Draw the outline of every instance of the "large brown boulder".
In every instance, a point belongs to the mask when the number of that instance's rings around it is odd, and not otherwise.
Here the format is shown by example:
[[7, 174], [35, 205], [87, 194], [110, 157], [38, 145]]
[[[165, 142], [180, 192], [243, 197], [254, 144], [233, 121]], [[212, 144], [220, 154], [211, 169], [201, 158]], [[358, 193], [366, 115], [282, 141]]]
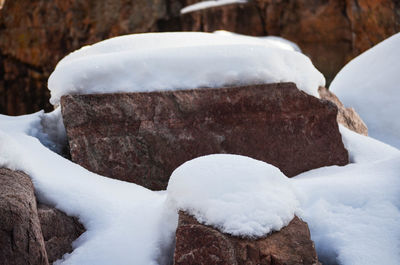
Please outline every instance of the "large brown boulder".
[[354, 131], [360, 134], [368, 135], [368, 129], [366, 125], [360, 117], [353, 108], [346, 108], [336, 95], [329, 90], [325, 87], [320, 87], [318, 91], [321, 98], [330, 101], [336, 105], [338, 108], [337, 122]]
[[327, 101], [320, 100], [301, 91], [292, 83], [280, 83], [239, 87], [156, 92], [146, 93], [129, 93], [78, 95], [66, 95], [61, 98], [62, 113], [70, 145], [72, 160], [92, 171], [113, 178], [133, 182], [151, 189], [166, 189], [169, 177], [175, 168], [187, 161], [200, 156], [217, 153], [227, 153], [243, 155], [267, 162], [277, 167], [285, 174], [290, 177], [311, 169], [329, 165], [344, 165], [348, 163], [348, 154], [343, 145], [336, 120], [337, 110], [335, 105]]
[[15, 265], [27, 264], [34, 265], [41, 265], [50, 264], [61, 258], [64, 254], [72, 251], [71, 243], [81, 235], [84, 231], [83, 226], [74, 218], [66, 215], [57, 209], [41, 204], [37, 204], [35, 198], [33, 185], [29, 176], [22, 172], [4, 168], [0, 168], [0, 264]]
[[48, 264], [46, 252], [40, 224], [37, 212], [37, 208], [33, 185], [28, 175], [21, 172], [9, 170], [10, 169], [0, 168], [0, 260], [1, 264], [14, 265], [28, 264], [35, 265], [41, 265]]
[[201, 224], [193, 217], [182, 211], [179, 214], [179, 219], [176, 234], [176, 245], [174, 255], [174, 264], [179, 265], [214, 265], [219, 264], [223, 265], [227, 264], [236, 265], [256, 265], [260, 264], [267, 265], [316, 265], [320, 264], [314, 247], [307, 224], [296, 217], [285, 227], [278, 232], [274, 232], [266, 237], [258, 239], [249, 239], [236, 237], [225, 234], [214, 228], [206, 225]]

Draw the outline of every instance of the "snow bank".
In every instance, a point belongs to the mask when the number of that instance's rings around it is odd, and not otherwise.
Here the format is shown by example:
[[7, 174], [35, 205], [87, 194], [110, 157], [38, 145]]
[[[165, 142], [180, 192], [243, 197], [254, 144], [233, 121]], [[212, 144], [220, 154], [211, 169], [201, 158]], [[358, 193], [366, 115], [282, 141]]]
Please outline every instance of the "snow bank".
[[302, 90], [309, 94], [318, 97], [318, 87], [325, 84], [325, 80], [322, 74], [314, 67], [309, 58], [300, 53], [282, 49], [278, 45], [252, 38], [243, 38], [207, 33], [155, 33], [137, 34], [118, 37], [103, 41], [91, 46], [84, 47], [70, 54], [60, 61], [48, 80], [48, 86], [51, 92], [51, 104], [58, 104], [61, 96], [65, 94], [77, 94], [148, 91], [179, 89], [191, 89], [201, 87], [216, 87], [265, 83], [286, 82], [294, 82]]
[[209, 1], [204, 1], [193, 4], [185, 7], [180, 10], [180, 13], [183, 14], [192, 12], [196, 11], [210, 8], [214, 7], [227, 5], [232, 4], [240, 4], [249, 2], [246, 0], [211, 0]]
[[176, 169], [172, 174], [167, 188], [168, 198], [177, 209], [183, 210], [195, 216], [199, 222], [216, 227], [223, 232], [238, 236], [251, 237], [261, 237], [273, 231], [278, 231], [292, 220], [297, 211], [298, 201], [287, 177], [277, 168], [264, 162], [238, 155], [219, 154], [200, 157], [187, 162]]
[[294, 186], [303, 194], [302, 199], [303, 218], [309, 225], [312, 238], [315, 242], [319, 257], [323, 264], [341, 264], [345, 265], [356, 264], [370, 265], [379, 264], [400, 264], [400, 228], [399, 224], [400, 216], [400, 152], [396, 149], [367, 137], [352, 132], [341, 126], [341, 130], [344, 142], [351, 156], [356, 163], [341, 167], [326, 167], [303, 173], [292, 179]]
[[373, 47], [351, 61], [340, 71], [331, 83], [330, 88], [340, 99], [345, 105], [353, 107], [365, 122], [368, 128], [369, 135], [394, 146], [400, 149], [400, 121], [399, 117], [400, 111], [400, 43], [400, 33], [398, 33]]

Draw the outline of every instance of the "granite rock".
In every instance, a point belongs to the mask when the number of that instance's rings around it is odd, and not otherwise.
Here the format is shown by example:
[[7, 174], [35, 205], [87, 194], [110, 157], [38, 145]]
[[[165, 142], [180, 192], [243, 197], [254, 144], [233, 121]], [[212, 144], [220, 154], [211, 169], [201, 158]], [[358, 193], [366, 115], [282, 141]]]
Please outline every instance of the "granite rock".
[[263, 238], [253, 239], [236, 237], [223, 233], [212, 227], [200, 223], [193, 217], [184, 212], [180, 211], [178, 225], [175, 238], [176, 244], [174, 255], [174, 265], [212, 265], [216, 264], [247, 265], [296, 265], [300, 264], [307, 265], [320, 265], [310, 234], [307, 224], [296, 217], [285, 227], [278, 231], [270, 234]]
[[133, 182], [154, 190], [165, 189], [172, 171], [186, 161], [200, 156], [217, 153], [227, 153], [243, 155], [267, 162], [279, 168], [285, 174], [290, 177], [311, 169], [331, 165], [344, 165], [348, 163], [348, 154], [343, 145], [336, 120], [337, 108], [333, 103], [315, 98], [297, 89], [294, 83], [279, 83], [254, 86], [156, 92], [77, 95], [66, 95], [61, 98], [62, 115], [69, 140], [71, 155], [73, 161], [96, 173], [113, 178]]
[[353, 108], [346, 108], [336, 95], [325, 87], [320, 87], [318, 91], [321, 98], [330, 101], [336, 105], [338, 109], [337, 121], [349, 129], [363, 135], [368, 135], [368, 129], [366, 125], [361, 118]]
[[1, 264], [14, 265], [28, 264], [33, 265], [44, 265], [48, 264], [46, 252], [40, 224], [37, 212], [37, 208], [33, 185], [29, 176], [21, 172], [3, 168], [0, 168], [0, 261]]

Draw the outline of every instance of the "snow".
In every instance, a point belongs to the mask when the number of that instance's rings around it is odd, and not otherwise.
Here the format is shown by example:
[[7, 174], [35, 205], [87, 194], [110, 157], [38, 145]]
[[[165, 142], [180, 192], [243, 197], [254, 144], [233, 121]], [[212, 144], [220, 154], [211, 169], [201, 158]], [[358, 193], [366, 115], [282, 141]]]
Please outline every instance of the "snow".
[[253, 36], [245, 35], [227, 31], [223, 30], [218, 30], [213, 32], [214, 34], [226, 36], [236, 37], [239, 39], [243, 39], [256, 42], [260, 42], [266, 44], [275, 46], [278, 48], [289, 50], [293, 51], [302, 52], [300, 48], [297, 44], [286, 39], [278, 36], [256, 36], [258, 37]]
[[177, 209], [186, 209], [202, 222], [213, 225], [229, 233], [256, 237], [282, 227], [295, 212], [309, 224], [312, 238], [315, 242], [319, 257], [324, 264], [334, 264], [351, 265], [400, 264], [400, 227], [398, 223], [400, 219], [400, 150], [368, 137], [360, 135], [340, 126], [344, 144], [349, 151], [352, 164], [343, 167], [333, 166], [308, 171], [291, 179], [282, 176], [278, 169], [263, 162], [237, 155], [213, 155], [199, 158], [185, 163], [174, 172], [166, 191], [154, 192], [137, 185], [107, 178], [94, 174], [64, 158], [43, 145], [37, 137], [49, 139], [63, 139], [48, 135], [64, 134], [57, 126], [42, 125], [60, 121], [60, 112], [57, 110], [48, 114], [42, 112], [18, 117], [0, 116], [0, 166], [22, 170], [31, 176], [40, 201], [54, 206], [70, 215], [77, 216], [87, 230], [73, 245], [74, 251], [66, 256], [56, 264], [169, 264], [173, 251], [174, 234], [177, 223]]
[[330, 85], [330, 90], [336, 94], [344, 104], [354, 108], [367, 125], [370, 136], [394, 146], [400, 149], [400, 120], [398, 116], [400, 113], [400, 92], [399, 88], [400, 82], [400, 32], [373, 47], [351, 61], [339, 72]]
[[194, 216], [199, 222], [216, 227], [223, 232], [233, 235], [254, 238], [264, 236], [273, 231], [278, 231], [292, 220], [298, 210], [299, 202], [288, 178], [277, 168], [267, 163], [244, 156], [224, 154], [215, 154], [197, 158], [189, 161], [177, 168], [172, 174], [167, 189], [168, 199], [178, 210], [182, 210]]
[[[46, 119], [43, 112], [19, 117], [0, 116], [0, 166], [24, 171], [31, 176], [37, 194], [40, 201], [54, 206], [70, 215], [77, 216], [87, 230], [73, 245], [74, 249], [73, 253], [65, 256], [65, 260], [57, 262], [62, 264], [166, 264], [169, 259], [169, 252], [172, 242], [173, 229], [176, 224], [175, 212], [171, 213], [165, 205], [166, 194], [161, 192], [153, 192], [135, 184], [115, 180], [94, 174], [51, 151], [40, 143], [37, 138], [29, 135], [31, 131], [37, 132], [41, 130], [41, 119]], [[57, 116], [59, 112], [50, 114]], [[40, 135], [46, 135], [42, 130]]]
[[180, 10], [180, 13], [183, 14], [206, 9], [214, 7], [222, 6], [232, 4], [241, 4], [249, 2], [246, 0], [211, 0], [209, 1], [204, 1], [193, 4], [185, 7]]
[[48, 86], [51, 92], [51, 104], [58, 105], [61, 95], [70, 94], [152, 91], [178, 89], [192, 89], [202, 87], [219, 87], [281, 82], [293, 82], [297, 84], [298, 88], [311, 95], [318, 97], [318, 87], [325, 85], [325, 80], [322, 74], [314, 67], [309, 58], [300, 53], [285, 49], [281, 49], [282, 45], [278, 45], [270, 41], [261, 41], [256, 38], [242, 38], [235, 36], [208, 33], [190, 32], [182, 33], [151, 33], [127, 35], [106, 40], [80, 49], [67, 56], [59, 62], [49, 79]]
[[310, 227], [312, 239], [315, 243], [319, 257], [324, 264], [361, 264], [365, 265], [372, 264], [400, 264], [400, 228], [399, 224], [400, 216], [400, 153], [397, 149], [370, 138], [355, 133], [341, 126], [340, 130], [346, 147], [348, 149], [354, 163], [343, 167], [326, 167], [309, 171], [299, 175], [293, 179], [293, 185], [303, 194], [302, 199], [303, 217]]

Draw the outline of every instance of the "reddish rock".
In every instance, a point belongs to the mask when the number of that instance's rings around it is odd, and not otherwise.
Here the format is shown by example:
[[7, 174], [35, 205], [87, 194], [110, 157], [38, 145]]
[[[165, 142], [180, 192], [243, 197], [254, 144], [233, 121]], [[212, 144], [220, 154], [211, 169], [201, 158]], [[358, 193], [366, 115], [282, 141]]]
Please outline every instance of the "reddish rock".
[[51, 110], [52, 106], [48, 103], [49, 97], [49, 92], [47, 88], [47, 79], [56, 66], [57, 62], [69, 53], [85, 45], [91, 44], [112, 37], [125, 34], [152, 31], [157, 31], [157, 20], [166, 16], [166, 9], [165, 0], [63, 0], [6, 0], [0, 14], [0, 113], [6, 113], [10, 115], [29, 113], [42, 109]]
[[75, 240], [85, 231], [83, 226], [78, 221], [76, 218], [68, 216], [64, 213], [52, 207], [42, 204], [38, 204], [38, 215], [40, 222], [44, 240], [46, 250], [49, 263], [51, 264], [55, 261], [61, 258], [64, 254], [72, 252], [72, 242]]
[[184, 162], [200, 156], [217, 153], [227, 153], [243, 155], [267, 162], [280, 168], [283, 173], [290, 177], [311, 169], [331, 165], [344, 165], [348, 163], [348, 154], [343, 145], [336, 120], [337, 108], [330, 102], [320, 100], [297, 89], [294, 83], [281, 83], [243, 87], [155, 92], [147, 93], [130, 93], [79, 95], [68, 95], [61, 98], [62, 113], [69, 140], [72, 160], [92, 171], [113, 178], [133, 182], [151, 189], [165, 189], [171, 172]]
[[359, 116], [353, 108], [346, 108], [343, 104], [337, 97], [336, 95], [331, 92], [331, 91], [324, 87], [320, 87], [318, 91], [321, 98], [330, 101], [336, 105], [338, 108], [337, 122], [354, 131], [360, 134], [368, 135], [368, 129], [366, 125]]
[[43, 265], [48, 264], [47, 257], [40, 224], [37, 213], [36, 202], [33, 185], [29, 177], [24, 173], [3, 168], [0, 168], [0, 264], [15, 265], [27, 264], [34, 265]]
[[22, 172], [4, 168], [0, 168], [0, 264], [13, 265], [20, 265], [24, 264], [35, 265], [43, 265], [50, 264], [59, 259], [65, 254], [72, 251], [71, 243], [84, 231], [83, 226], [74, 218], [66, 215], [58, 210], [49, 207], [42, 204], [37, 205], [33, 185], [29, 176]]
[[212, 227], [201, 224], [193, 217], [183, 212], [180, 212], [178, 225], [176, 233], [176, 244], [174, 256], [174, 264], [179, 265], [213, 265], [219, 264], [256, 265], [260, 264], [267, 265], [319, 265], [318, 258], [310, 234], [307, 224], [296, 217], [285, 227], [278, 232], [274, 232], [266, 237], [254, 240], [250, 239], [235, 237], [223, 233]]

